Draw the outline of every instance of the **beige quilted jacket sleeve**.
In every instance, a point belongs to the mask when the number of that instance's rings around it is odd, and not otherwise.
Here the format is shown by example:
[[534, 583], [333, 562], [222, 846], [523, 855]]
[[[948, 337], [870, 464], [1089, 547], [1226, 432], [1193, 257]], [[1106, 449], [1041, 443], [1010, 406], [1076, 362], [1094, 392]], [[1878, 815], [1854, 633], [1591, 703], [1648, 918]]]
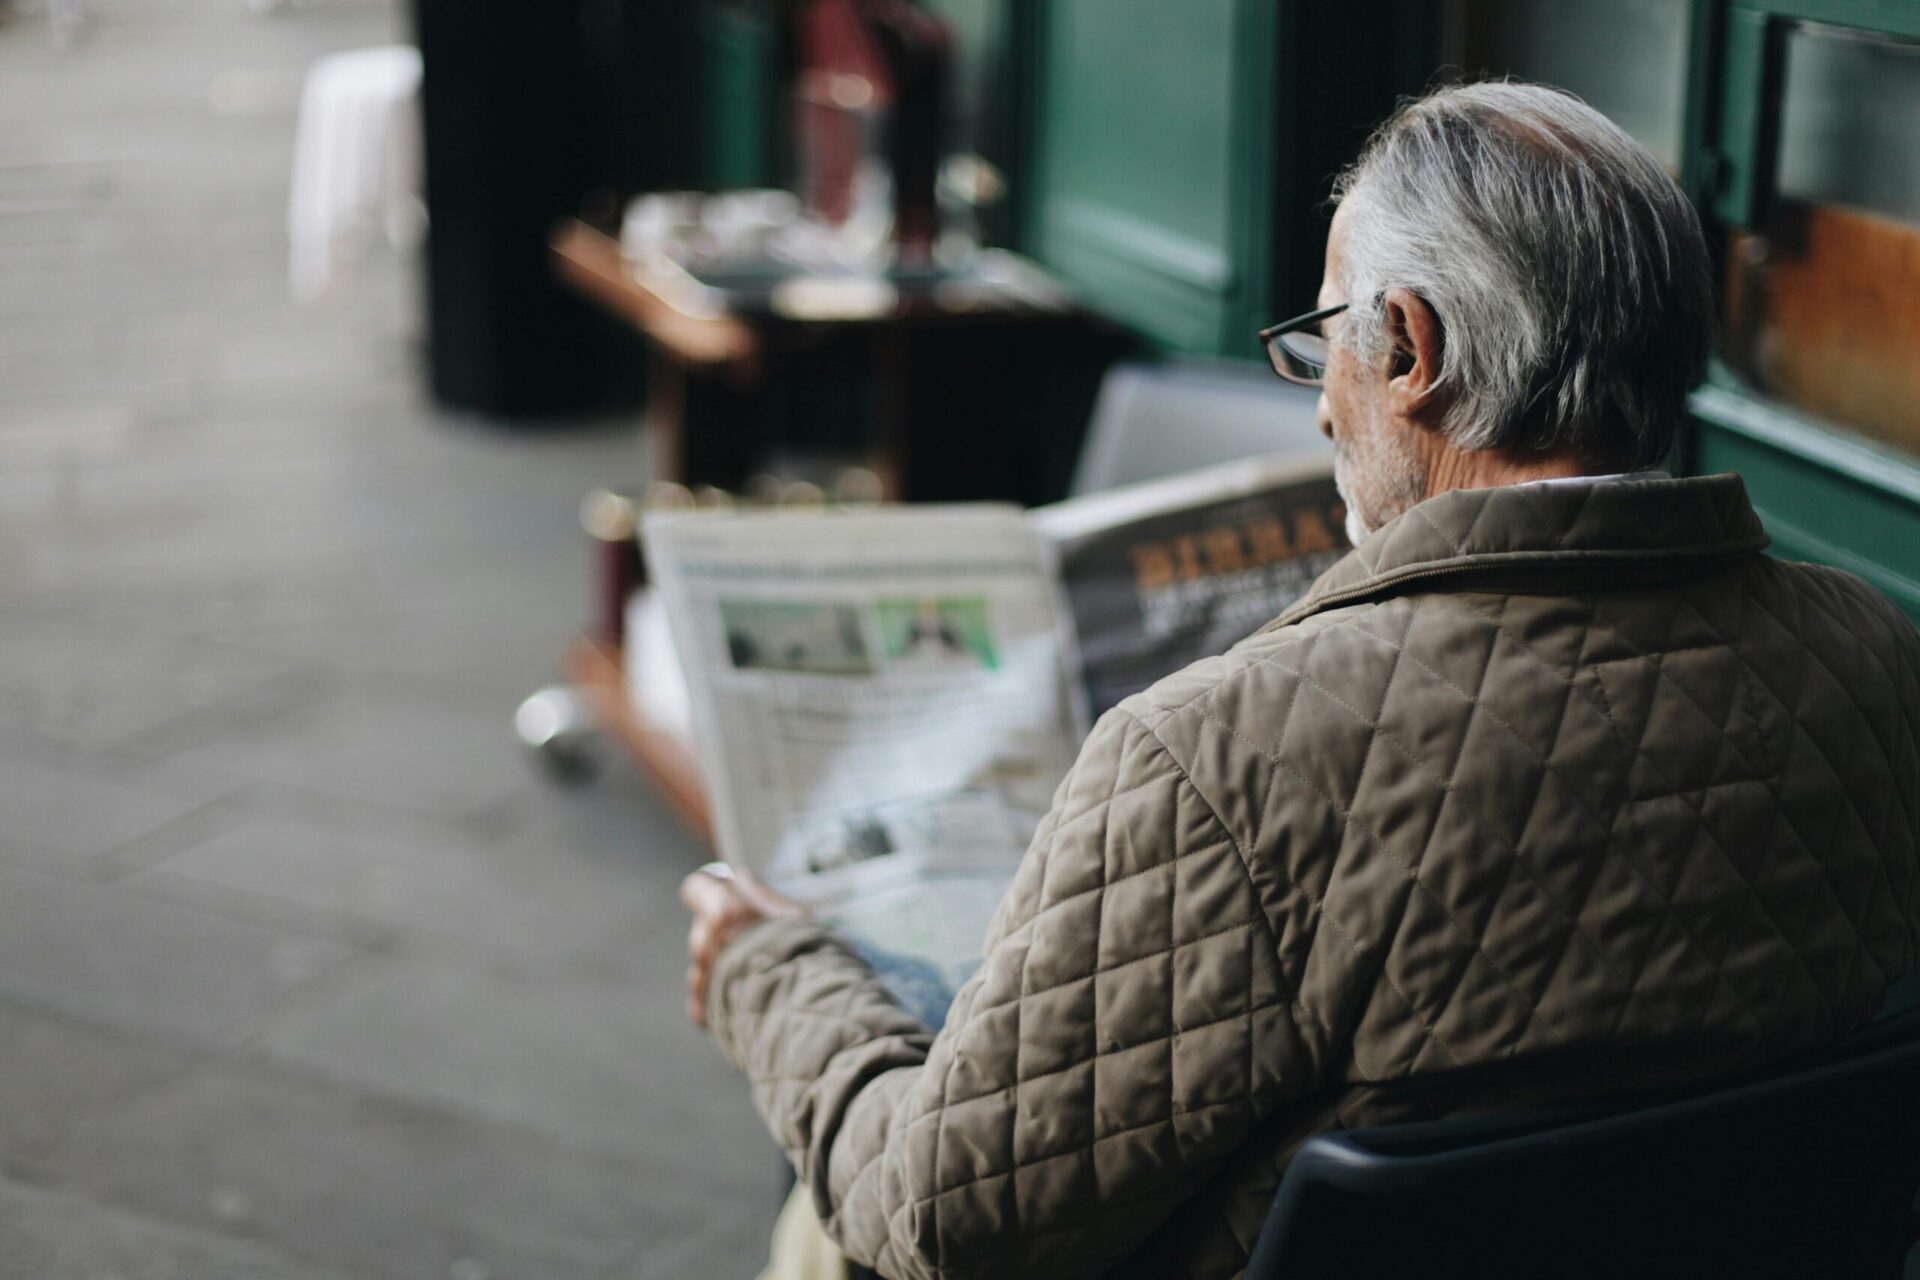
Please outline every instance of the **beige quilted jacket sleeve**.
[[757, 1104], [846, 1254], [890, 1277], [1072, 1276], [1102, 1271], [1133, 1252], [1265, 1116], [1315, 1085], [1319, 1070], [1296, 1025], [1293, 987], [1239, 847], [1155, 732], [1122, 708], [1101, 719], [1056, 797], [988, 934], [985, 964], [959, 993], [937, 1037], [891, 1002], [860, 962], [820, 926], [796, 922], [765, 923], [745, 933], [722, 955], [710, 996], [710, 1021], [727, 1056], [751, 1077]]

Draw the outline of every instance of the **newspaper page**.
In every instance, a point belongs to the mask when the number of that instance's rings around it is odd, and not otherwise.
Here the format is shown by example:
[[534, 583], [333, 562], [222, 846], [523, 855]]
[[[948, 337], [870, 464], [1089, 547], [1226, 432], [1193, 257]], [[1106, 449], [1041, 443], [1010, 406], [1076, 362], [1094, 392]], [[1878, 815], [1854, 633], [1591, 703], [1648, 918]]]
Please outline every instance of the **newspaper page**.
[[1029, 513], [1031, 523], [1048, 540], [1077, 644], [1084, 719], [1090, 720], [1151, 683], [1202, 658], [1222, 653], [1285, 610], [1351, 547], [1344, 533], [1345, 510], [1334, 485], [1330, 458], [1248, 459], [1062, 502]]
[[660, 514], [647, 517], [642, 536], [688, 682], [696, 742], [708, 780], [722, 857], [751, 870], [867, 945], [931, 962], [953, 986], [978, 959], [987, 924], [1078, 746], [1058, 600], [1040, 541], [1015, 507], [974, 506], [862, 512]]

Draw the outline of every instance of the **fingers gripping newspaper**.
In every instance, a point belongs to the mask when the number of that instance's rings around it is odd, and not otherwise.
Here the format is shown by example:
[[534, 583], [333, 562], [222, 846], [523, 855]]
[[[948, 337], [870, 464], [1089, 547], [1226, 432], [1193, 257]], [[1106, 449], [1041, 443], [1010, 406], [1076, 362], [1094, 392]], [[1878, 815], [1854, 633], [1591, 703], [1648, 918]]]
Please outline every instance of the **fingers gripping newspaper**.
[[1015, 507], [885, 509], [858, 513], [688, 515], [649, 518], [643, 536], [686, 672], [721, 853], [869, 945], [930, 961], [953, 986], [977, 957], [990, 917], [1079, 742], [1058, 608], [1041, 541]]
[[810, 907], [867, 950], [929, 963], [950, 992], [978, 961], [988, 922], [1093, 717], [1159, 677], [1227, 648], [1284, 609], [1346, 550], [1339, 500], [1324, 460], [1252, 460], [1027, 511], [992, 504], [805, 513], [659, 513], [646, 518], [642, 540], [684, 679], [722, 856]]

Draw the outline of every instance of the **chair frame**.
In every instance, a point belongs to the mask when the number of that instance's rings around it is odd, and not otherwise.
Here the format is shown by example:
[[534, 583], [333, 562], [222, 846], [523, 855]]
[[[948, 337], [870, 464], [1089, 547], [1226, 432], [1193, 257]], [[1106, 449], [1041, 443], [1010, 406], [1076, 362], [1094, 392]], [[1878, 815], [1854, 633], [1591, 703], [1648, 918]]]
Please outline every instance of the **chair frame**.
[[1920, 1235], [1913, 1204], [1920, 1181], [1920, 1009], [1866, 1027], [1837, 1045], [1728, 1085], [1318, 1136], [1304, 1145], [1289, 1167], [1247, 1268], [1247, 1280], [1338, 1274], [1345, 1280], [1403, 1274], [1410, 1265], [1422, 1276], [1552, 1275], [1558, 1277], [1739, 1275], [1743, 1277], [1899, 1276], [1902, 1258]]

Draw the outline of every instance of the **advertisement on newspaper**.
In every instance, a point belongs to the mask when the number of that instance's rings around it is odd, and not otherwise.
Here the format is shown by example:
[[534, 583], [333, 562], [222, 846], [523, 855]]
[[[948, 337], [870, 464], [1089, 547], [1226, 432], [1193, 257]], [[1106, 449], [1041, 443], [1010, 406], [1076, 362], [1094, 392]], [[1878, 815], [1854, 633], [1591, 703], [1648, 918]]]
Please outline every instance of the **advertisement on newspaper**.
[[1014, 507], [972, 506], [805, 514], [658, 515], [647, 518], [643, 538], [683, 666], [722, 853], [869, 945], [931, 961], [954, 984], [978, 958], [987, 923], [1078, 747], [1058, 599], [1040, 539]]
[[1096, 717], [1129, 695], [1203, 658], [1224, 652], [1289, 607], [1351, 547], [1344, 533], [1345, 514], [1327, 460], [1289, 458], [1240, 461], [1037, 509], [1028, 518], [1049, 542], [1076, 639], [1080, 678], [1090, 716]]

